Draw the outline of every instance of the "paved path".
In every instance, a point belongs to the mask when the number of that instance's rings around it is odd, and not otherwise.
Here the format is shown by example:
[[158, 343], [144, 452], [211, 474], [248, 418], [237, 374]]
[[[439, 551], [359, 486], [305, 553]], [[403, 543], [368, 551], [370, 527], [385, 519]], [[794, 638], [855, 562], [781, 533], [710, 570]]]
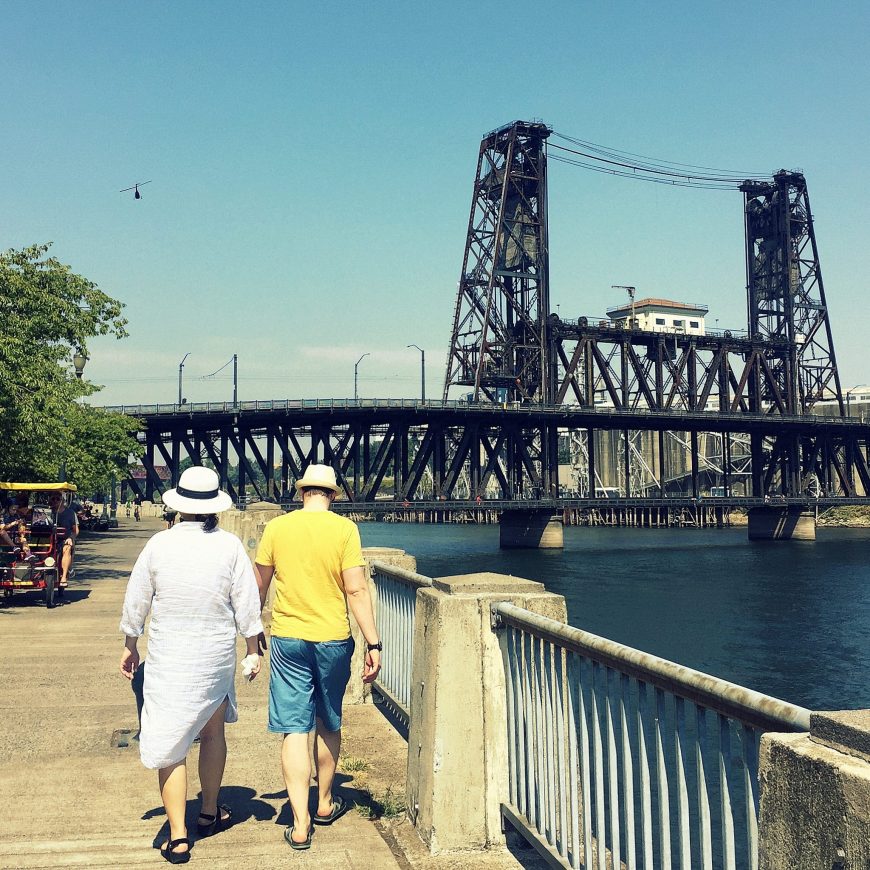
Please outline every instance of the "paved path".
[[[155, 849], [165, 838], [165, 815], [157, 792], [156, 774], [141, 767], [135, 747], [112, 748], [112, 735], [118, 729], [136, 729], [136, 710], [130, 686], [116, 670], [122, 643], [117, 628], [127, 575], [144, 541], [163, 524], [151, 519], [137, 525], [123, 518], [121, 530], [81, 540], [77, 573], [63, 605], [49, 612], [34, 595], [0, 607], [0, 868], [78, 867], [117, 868], [164, 865]], [[283, 841], [282, 830], [289, 821], [279, 765], [279, 738], [265, 732], [267, 680], [262, 675], [252, 684], [238, 684], [240, 722], [228, 728], [229, 758], [221, 799], [233, 808], [238, 822], [231, 830], [196, 844], [191, 861], [212, 868], [268, 868], [285, 865], [376, 870], [410, 866], [406, 859], [395, 857], [374, 824], [353, 811], [332, 828], [319, 828], [310, 853], [293, 853]], [[193, 825], [198, 808], [197, 747], [189, 755], [188, 825]], [[364, 731], [365, 718], [379, 714], [369, 705], [355, 708], [348, 730]]]

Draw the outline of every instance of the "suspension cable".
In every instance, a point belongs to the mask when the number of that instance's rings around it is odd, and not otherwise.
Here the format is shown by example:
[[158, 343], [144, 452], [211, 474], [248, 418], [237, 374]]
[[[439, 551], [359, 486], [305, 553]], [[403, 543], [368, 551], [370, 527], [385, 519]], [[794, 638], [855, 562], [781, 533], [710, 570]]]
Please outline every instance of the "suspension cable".
[[578, 147], [574, 148], [548, 141], [548, 149], [555, 149], [562, 153], [550, 155], [553, 160], [608, 174], [675, 186], [714, 189], [734, 189], [748, 180], [767, 180], [770, 176], [765, 173], [740, 173], [736, 171], [714, 169], [710, 167], [667, 161], [610, 148], [555, 132], [553, 135]]

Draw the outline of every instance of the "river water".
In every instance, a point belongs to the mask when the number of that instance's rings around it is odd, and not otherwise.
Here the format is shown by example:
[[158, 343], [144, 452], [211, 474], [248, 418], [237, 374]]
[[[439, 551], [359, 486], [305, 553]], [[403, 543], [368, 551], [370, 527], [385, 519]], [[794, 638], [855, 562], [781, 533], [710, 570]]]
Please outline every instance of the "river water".
[[498, 526], [435, 525], [363, 523], [360, 527], [364, 546], [396, 546], [417, 557], [419, 572], [433, 577], [491, 571], [544, 582], [548, 590], [565, 596], [570, 624], [814, 710], [870, 708], [870, 530], [821, 528], [816, 542], [749, 542], [745, 528], [715, 530], [565, 527], [565, 550], [500, 550]]

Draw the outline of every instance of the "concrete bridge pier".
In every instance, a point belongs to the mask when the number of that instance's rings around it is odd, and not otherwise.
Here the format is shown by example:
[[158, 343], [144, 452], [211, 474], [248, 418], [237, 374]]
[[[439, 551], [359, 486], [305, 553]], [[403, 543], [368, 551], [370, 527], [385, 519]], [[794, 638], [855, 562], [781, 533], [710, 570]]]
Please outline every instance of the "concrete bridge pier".
[[748, 516], [748, 536], [750, 540], [816, 540], [816, 514], [803, 505], [766, 505], [750, 509]]
[[517, 548], [564, 548], [563, 526], [562, 514], [554, 514], [553, 509], [514, 509], [502, 511], [500, 518], [500, 547], [504, 549]]

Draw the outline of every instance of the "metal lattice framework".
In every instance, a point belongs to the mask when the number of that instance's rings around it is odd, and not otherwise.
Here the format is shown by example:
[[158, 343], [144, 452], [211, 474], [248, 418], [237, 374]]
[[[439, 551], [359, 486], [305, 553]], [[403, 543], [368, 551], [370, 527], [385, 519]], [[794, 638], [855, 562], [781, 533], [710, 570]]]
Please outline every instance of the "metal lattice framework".
[[772, 367], [772, 382], [764, 386], [760, 398], [762, 402], [784, 402], [791, 413], [808, 413], [817, 401], [836, 399], [842, 417], [845, 413], [806, 182], [802, 173], [783, 171], [774, 174], [772, 182], [748, 181], [741, 186], [745, 199], [748, 318], [750, 336], [773, 346], [786, 348], [788, 353], [779, 353]]
[[481, 143], [447, 365], [444, 399], [453, 384], [473, 387], [473, 398], [549, 401], [551, 397], [546, 315], [549, 311], [546, 159], [544, 144], [551, 131], [543, 124], [516, 121], [487, 135]]

